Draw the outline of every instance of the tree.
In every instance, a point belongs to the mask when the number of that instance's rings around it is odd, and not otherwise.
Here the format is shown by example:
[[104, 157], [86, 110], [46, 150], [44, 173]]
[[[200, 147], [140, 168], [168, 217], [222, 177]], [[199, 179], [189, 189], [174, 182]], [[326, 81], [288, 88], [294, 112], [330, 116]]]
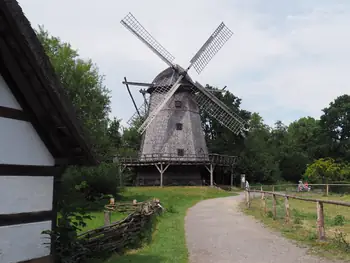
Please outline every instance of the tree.
[[350, 143], [350, 95], [343, 95], [336, 98], [327, 108], [323, 109], [324, 114], [321, 116], [320, 125], [323, 130], [328, 141], [329, 149], [329, 155], [338, 160], [348, 160], [350, 157], [350, 149], [349, 151]]
[[322, 158], [315, 161], [315, 162], [308, 166], [306, 170], [303, 178], [311, 183], [322, 183], [342, 180], [341, 175], [342, 166], [340, 164], [336, 163], [334, 159], [330, 158]]
[[262, 117], [257, 113], [253, 113], [249, 122], [250, 130], [246, 139], [244, 143], [245, 147], [241, 154], [241, 161], [239, 165], [240, 170], [245, 173], [248, 179], [253, 182], [268, 183], [272, 183], [280, 179], [280, 175], [279, 164], [275, 157], [274, 153], [275, 149], [271, 139], [271, 128], [263, 123]]
[[107, 132], [110, 143], [112, 148], [111, 152], [115, 153], [115, 155], [120, 147], [121, 147], [122, 143], [122, 137], [120, 131], [120, 120], [114, 117], [114, 118], [110, 123]]
[[90, 138], [97, 153], [103, 156], [108, 156], [109, 145], [109, 141], [107, 136], [107, 132], [109, 120], [108, 116], [110, 112], [110, 92], [103, 84], [104, 77], [100, 74], [97, 66], [90, 60], [82, 60], [79, 56], [78, 52], [72, 48], [70, 44], [62, 41], [57, 37], [51, 36], [43, 27], [39, 27], [36, 33], [44, 48], [46, 53], [50, 59], [56, 73], [64, 87], [67, 95], [77, 110], [78, 117], [83, 123], [86, 133]]
[[[243, 150], [244, 146], [244, 140], [242, 136], [236, 135], [231, 131], [224, 127], [214, 118], [205, 112], [201, 110], [200, 115], [201, 115], [202, 127], [204, 131], [206, 140], [208, 147], [209, 152], [214, 153], [232, 155], [238, 155]], [[225, 91], [224, 93], [220, 92], [214, 92], [214, 95], [220, 100], [227, 105], [230, 109], [244, 120], [248, 121], [250, 117], [250, 112], [240, 109], [241, 100], [229, 91]], [[214, 91], [218, 91], [220, 90], [208, 85], [205, 87]]]

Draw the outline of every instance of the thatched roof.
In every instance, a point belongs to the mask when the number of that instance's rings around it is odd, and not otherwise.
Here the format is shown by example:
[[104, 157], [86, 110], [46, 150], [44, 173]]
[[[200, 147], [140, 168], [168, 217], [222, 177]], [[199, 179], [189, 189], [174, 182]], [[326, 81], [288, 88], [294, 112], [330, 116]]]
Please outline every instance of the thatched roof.
[[25, 111], [29, 113], [31, 121], [41, 137], [59, 163], [60, 161], [71, 164], [96, 164], [97, 162], [90, 145], [84, 133], [71, 102], [67, 97], [63, 87], [55, 73], [53, 68], [42, 46], [29, 22], [23, 13], [21, 8], [16, 0], [0, 0], [0, 73], [8, 84], [11, 90]]

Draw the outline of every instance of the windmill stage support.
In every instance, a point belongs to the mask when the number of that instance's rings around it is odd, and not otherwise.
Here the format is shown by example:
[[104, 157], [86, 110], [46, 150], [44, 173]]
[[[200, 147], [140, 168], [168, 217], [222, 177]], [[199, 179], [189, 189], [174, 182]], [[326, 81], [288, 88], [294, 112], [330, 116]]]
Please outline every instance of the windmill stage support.
[[211, 163], [209, 166], [205, 166], [208, 171], [210, 174], [210, 186], [213, 187], [214, 183], [213, 173], [214, 173], [215, 166], [216, 165]]
[[164, 167], [163, 163], [159, 163], [161, 164], [155, 164], [156, 167], [160, 174], [160, 187], [163, 187], [163, 177], [164, 173], [170, 165], [171, 164], [168, 164]]
[[122, 186], [123, 182], [123, 173], [127, 167], [126, 165], [122, 164], [120, 164], [119, 167], [119, 174], [120, 186]]
[[231, 167], [231, 182], [230, 180], [231, 190], [232, 190], [233, 185], [234, 181], [233, 178], [234, 180], [233, 171], [233, 164]]

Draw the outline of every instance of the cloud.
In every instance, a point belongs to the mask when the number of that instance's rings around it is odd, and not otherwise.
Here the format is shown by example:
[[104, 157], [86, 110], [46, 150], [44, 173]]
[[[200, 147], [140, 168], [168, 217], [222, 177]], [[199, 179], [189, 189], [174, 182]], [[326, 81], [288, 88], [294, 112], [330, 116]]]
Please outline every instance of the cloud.
[[[227, 85], [228, 89], [243, 100], [243, 107], [248, 110], [259, 112], [270, 125], [279, 119], [287, 123], [304, 115], [319, 116], [324, 107], [337, 96], [347, 93], [349, 89], [348, 69], [350, 68], [350, 2], [346, 1], [307, 0], [285, 1], [278, 0], [264, 1], [253, 0], [245, 1], [236, 1], [223, 0], [219, 2], [205, 0], [199, 1], [135, 1], [121, 2], [110, 0], [99, 1], [85, 0], [60, 0], [18, 0], [33, 26], [43, 24], [49, 32], [72, 44], [83, 57], [92, 59], [106, 76], [105, 84], [112, 92], [112, 115], [126, 120], [135, 112], [124, 86], [120, 83], [125, 75], [130, 81], [150, 82], [166, 65], [124, 28], [119, 22], [130, 10], [152, 35], [176, 57], [176, 63], [186, 67], [193, 55], [222, 20], [234, 31], [233, 37], [223, 48], [198, 77], [194, 71], [190, 71], [191, 76], [202, 83], [222, 87]], [[138, 92], [139, 88], [134, 88], [137, 103], [142, 103], [142, 97]]]

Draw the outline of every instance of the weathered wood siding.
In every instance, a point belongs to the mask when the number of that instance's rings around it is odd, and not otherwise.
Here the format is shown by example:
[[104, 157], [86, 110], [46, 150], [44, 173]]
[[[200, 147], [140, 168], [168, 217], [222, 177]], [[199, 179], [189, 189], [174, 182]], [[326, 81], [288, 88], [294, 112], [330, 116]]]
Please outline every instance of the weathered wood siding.
[[[175, 94], [158, 114], [145, 132], [141, 149], [141, 154], [155, 154], [162, 153], [177, 156], [177, 149], [184, 149], [184, 156], [183, 160], [189, 160], [187, 156], [193, 156], [193, 161], [199, 156], [207, 155], [208, 152], [203, 131], [201, 125], [201, 121], [198, 107], [188, 92], [184, 91]], [[155, 92], [151, 94], [150, 103], [150, 113], [155, 109], [154, 100], [159, 101], [159, 96], [165, 96], [165, 94]], [[175, 101], [182, 101], [182, 108], [175, 108]], [[182, 130], [176, 130], [176, 123], [182, 123], [183, 127]]]

